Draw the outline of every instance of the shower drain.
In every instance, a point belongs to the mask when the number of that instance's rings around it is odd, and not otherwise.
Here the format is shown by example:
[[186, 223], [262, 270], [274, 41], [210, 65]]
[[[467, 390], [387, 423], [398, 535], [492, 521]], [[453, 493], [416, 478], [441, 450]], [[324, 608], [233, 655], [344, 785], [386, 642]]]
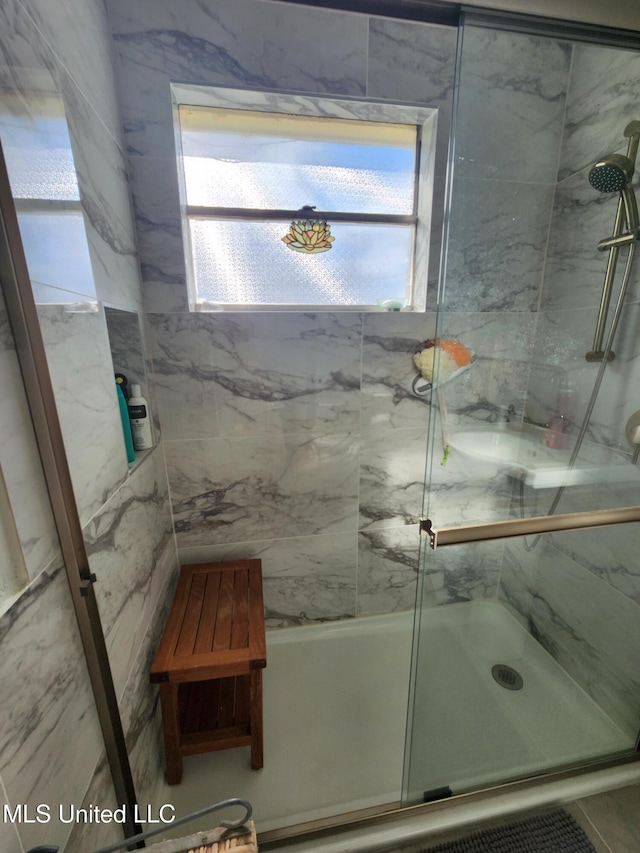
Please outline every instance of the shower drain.
[[503, 687], [510, 690], [520, 690], [523, 686], [523, 680], [520, 674], [513, 668], [504, 664], [496, 664], [491, 670], [493, 678]]

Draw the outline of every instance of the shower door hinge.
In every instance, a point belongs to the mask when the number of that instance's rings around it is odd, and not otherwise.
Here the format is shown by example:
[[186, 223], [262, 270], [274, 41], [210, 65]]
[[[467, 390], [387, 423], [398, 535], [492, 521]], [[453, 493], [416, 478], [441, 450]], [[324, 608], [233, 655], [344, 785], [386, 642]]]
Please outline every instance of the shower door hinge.
[[89, 593], [90, 586], [97, 581], [97, 577], [95, 573], [91, 573], [88, 577], [82, 578], [79, 585], [80, 594], [86, 597]]
[[434, 551], [437, 546], [437, 531], [433, 529], [432, 522], [429, 518], [421, 518], [419, 522], [419, 527], [420, 533], [424, 533], [428, 535], [430, 540], [430, 546]]

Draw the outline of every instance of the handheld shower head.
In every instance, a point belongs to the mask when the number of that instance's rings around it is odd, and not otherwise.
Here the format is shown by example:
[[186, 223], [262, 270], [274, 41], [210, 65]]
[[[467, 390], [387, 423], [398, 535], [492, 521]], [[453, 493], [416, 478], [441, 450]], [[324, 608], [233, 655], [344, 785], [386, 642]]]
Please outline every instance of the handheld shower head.
[[613, 192], [621, 192], [627, 184], [631, 182], [634, 170], [634, 166], [631, 160], [623, 155], [613, 154], [604, 157], [593, 166], [589, 173], [589, 183], [597, 190], [604, 193]]
[[616, 154], [611, 154], [604, 157], [593, 166], [589, 173], [589, 182], [597, 191], [605, 193], [614, 192], [620, 192], [622, 196], [629, 232], [639, 228], [638, 208], [631, 182], [634, 171], [634, 164], [627, 156]]

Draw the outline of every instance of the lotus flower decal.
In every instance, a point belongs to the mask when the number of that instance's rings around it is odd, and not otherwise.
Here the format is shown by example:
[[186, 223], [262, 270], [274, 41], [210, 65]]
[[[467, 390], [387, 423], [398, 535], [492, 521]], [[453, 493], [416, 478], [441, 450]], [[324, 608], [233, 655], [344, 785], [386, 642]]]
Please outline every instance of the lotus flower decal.
[[317, 219], [301, 219], [292, 221], [288, 233], [280, 239], [292, 250], [303, 253], [320, 253], [330, 250], [335, 239], [330, 233], [330, 226], [325, 220]]

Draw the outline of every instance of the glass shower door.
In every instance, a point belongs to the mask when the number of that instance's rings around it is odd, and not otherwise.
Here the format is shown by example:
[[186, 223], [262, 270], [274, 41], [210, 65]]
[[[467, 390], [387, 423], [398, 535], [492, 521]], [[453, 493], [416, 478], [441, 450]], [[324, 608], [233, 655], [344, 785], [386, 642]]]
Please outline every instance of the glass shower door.
[[[431, 395], [430, 442], [424, 513], [438, 534], [423, 542], [412, 668], [412, 696], [406, 748], [404, 797], [407, 802], [433, 799], [634, 751], [640, 710], [639, 622], [640, 580], [635, 558], [640, 544], [640, 472], [635, 463], [635, 428], [640, 402], [628, 390], [639, 387], [640, 261], [633, 264], [633, 201], [629, 176], [611, 190], [593, 165], [616, 165], [635, 152], [638, 52], [625, 46], [596, 44], [545, 33], [517, 31], [466, 17], [458, 56], [455, 131], [448, 230], [438, 318], [436, 377]], [[465, 369], [447, 369], [453, 342], [470, 355]], [[609, 298], [601, 298], [607, 269], [613, 287]], [[612, 253], [609, 237], [621, 238]]]
[[455, 574], [468, 564], [500, 572], [498, 595], [449, 606], [432, 606], [433, 593], [425, 595], [418, 634], [418, 672], [415, 680], [413, 718], [405, 783], [405, 800], [412, 803], [453, 795], [617, 755], [634, 753], [640, 706], [640, 670], [635, 652], [640, 646], [640, 623], [637, 603], [612, 585], [607, 595], [605, 581], [575, 558], [584, 547], [613, 559], [640, 541], [639, 522], [604, 529], [525, 536], [439, 548], [426, 557], [426, 586], [436, 587], [440, 578]]

